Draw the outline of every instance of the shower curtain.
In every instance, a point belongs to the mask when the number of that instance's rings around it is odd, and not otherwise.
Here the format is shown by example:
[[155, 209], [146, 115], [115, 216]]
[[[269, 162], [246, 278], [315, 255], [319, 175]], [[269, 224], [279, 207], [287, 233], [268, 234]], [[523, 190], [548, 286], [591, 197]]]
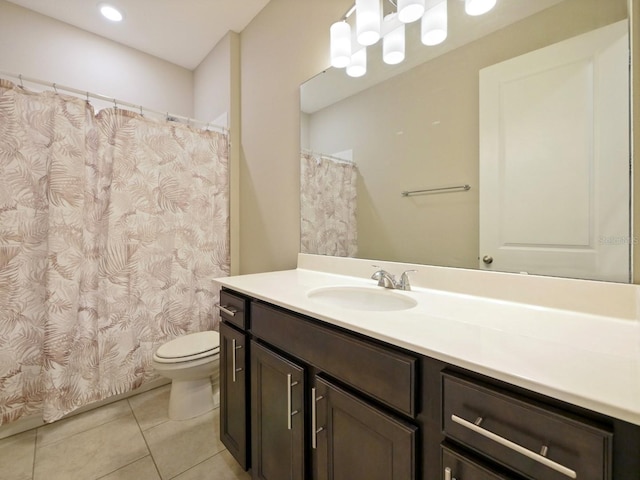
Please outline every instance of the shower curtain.
[[356, 192], [357, 169], [355, 164], [320, 155], [316, 158], [313, 154], [301, 153], [301, 253], [354, 257], [357, 253]]
[[33, 93], [0, 79], [0, 424], [38, 413], [49, 423], [84, 405], [132, 390], [155, 377], [150, 362], [157, 345], [183, 334], [213, 328], [216, 291], [212, 279], [229, 274], [228, 159], [226, 135], [153, 120], [119, 108], [102, 110], [96, 116], [87, 101], [51, 92]]

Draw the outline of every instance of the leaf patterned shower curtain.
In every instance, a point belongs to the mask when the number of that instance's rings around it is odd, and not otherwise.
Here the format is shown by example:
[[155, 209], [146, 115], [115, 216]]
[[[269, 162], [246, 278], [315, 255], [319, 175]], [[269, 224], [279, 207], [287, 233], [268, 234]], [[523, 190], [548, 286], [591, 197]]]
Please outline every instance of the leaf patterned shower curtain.
[[357, 254], [357, 228], [356, 215], [357, 191], [356, 187], [357, 171], [355, 164], [348, 162], [341, 162], [325, 156], [320, 156], [316, 159], [312, 154], [301, 153], [301, 252], [315, 254], [351, 257]]
[[212, 279], [229, 273], [228, 160], [226, 135], [151, 120], [121, 109], [102, 110], [96, 117], [88, 102], [50, 92], [31, 93], [0, 79], [0, 424], [31, 414], [42, 413], [44, 421], [53, 421], [83, 405], [134, 389], [155, 376], [150, 365], [156, 346], [179, 335], [213, 328], [213, 308], [217, 294]]

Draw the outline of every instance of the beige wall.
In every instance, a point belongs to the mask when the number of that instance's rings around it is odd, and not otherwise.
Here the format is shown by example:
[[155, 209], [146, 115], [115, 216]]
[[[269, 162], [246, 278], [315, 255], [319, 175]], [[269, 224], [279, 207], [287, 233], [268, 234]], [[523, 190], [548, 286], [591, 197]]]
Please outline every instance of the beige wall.
[[241, 33], [241, 128], [242, 144], [240, 174], [241, 191], [240, 196], [240, 272], [247, 273], [295, 268], [299, 246], [299, 84], [328, 66], [328, 34], [330, 25], [342, 16], [352, 4], [352, 0], [272, 0]]
[[231, 46], [232, 39], [238, 38], [238, 34], [229, 31], [202, 61], [193, 72], [193, 80], [194, 116], [199, 119], [212, 120], [230, 112], [231, 70], [232, 55]]
[[230, 236], [231, 262], [230, 271], [232, 275], [239, 273], [239, 226], [240, 214], [239, 207], [240, 203], [239, 194], [240, 124], [240, 37], [238, 33], [230, 31], [218, 43], [194, 71], [194, 114], [196, 118], [210, 121], [217, 120], [222, 115], [226, 115], [227, 119], [225, 125], [229, 130], [230, 147], [229, 152], [230, 183]]
[[[626, 18], [626, 0], [568, 0], [511, 26], [444, 55], [311, 115], [306, 128], [310, 150], [330, 154], [352, 148], [359, 170], [358, 193], [358, 257], [425, 264], [474, 268], [478, 266], [479, 223], [479, 169], [478, 165], [479, 133], [479, 71], [488, 66], [616, 21]], [[467, 192], [401, 198], [400, 191], [469, 184], [473, 187]]]
[[[159, 111], [168, 111], [174, 114], [193, 117], [193, 75], [191, 71], [152, 56], [7, 2], [0, 0], [0, 71], [18, 74], [104, 95]], [[100, 107], [99, 102], [91, 100], [93, 104]]]

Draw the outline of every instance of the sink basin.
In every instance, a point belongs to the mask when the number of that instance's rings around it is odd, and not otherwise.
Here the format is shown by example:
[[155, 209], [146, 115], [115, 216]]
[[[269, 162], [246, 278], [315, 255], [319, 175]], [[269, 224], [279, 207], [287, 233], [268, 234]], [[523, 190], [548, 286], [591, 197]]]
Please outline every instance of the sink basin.
[[393, 311], [409, 309], [417, 305], [417, 301], [410, 297], [381, 287], [332, 286], [313, 289], [307, 293], [308, 298], [322, 304], [348, 309], [372, 311]]

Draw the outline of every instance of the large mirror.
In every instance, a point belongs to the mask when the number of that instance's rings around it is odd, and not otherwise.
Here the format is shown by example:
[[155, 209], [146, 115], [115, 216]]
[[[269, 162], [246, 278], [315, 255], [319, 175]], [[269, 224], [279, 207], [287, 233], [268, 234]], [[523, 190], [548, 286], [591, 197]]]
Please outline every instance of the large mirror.
[[368, 48], [368, 73], [359, 79], [347, 76], [344, 69], [330, 68], [301, 85], [301, 252], [426, 264], [624, 282], [630, 281], [631, 223], [630, 219], [629, 58], [627, 0], [498, 0], [495, 8], [481, 17], [466, 16], [462, 0], [448, 0], [448, 38], [435, 48], [420, 44], [419, 23], [406, 25], [406, 61], [394, 66], [383, 64], [380, 44]]

